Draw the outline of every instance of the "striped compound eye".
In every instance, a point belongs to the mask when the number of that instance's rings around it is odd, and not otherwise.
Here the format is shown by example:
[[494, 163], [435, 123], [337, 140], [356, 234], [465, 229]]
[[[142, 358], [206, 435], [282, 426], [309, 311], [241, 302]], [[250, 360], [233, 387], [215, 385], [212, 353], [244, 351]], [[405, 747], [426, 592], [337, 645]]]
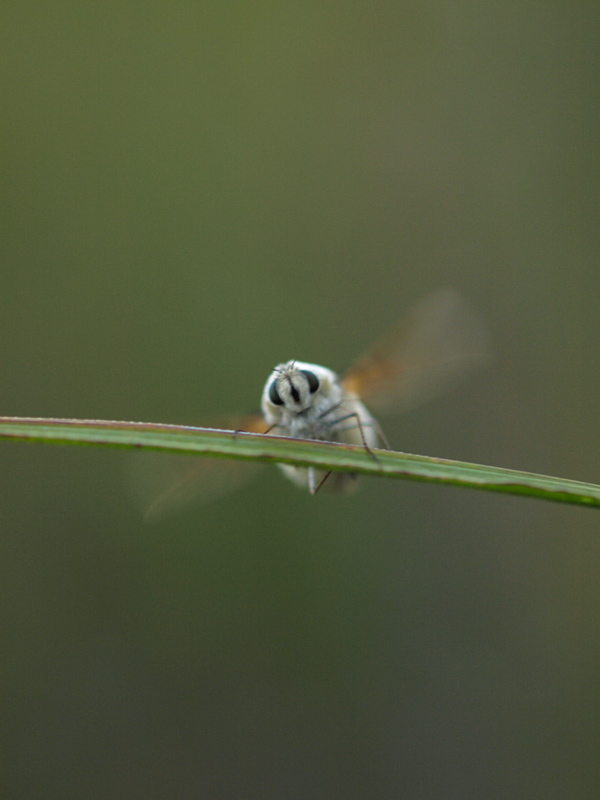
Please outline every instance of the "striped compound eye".
[[275, 405], [283, 405], [283, 401], [278, 392], [277, 387], [277, 382], [275, 379], [271, 384], [268, 393], [269, 400]]
[[319, 381], [317, 377], [313, 372], [306, 370], [301, 370], [302, 373], [306, 378], [308, 382], [310, 393], [313, 394], [318, 390], [320, 385]]

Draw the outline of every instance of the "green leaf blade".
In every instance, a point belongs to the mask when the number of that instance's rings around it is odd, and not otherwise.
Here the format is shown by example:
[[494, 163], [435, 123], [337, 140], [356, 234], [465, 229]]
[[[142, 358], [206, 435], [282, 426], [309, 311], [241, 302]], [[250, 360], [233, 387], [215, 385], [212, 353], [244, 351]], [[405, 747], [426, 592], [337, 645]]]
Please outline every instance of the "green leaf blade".
[[337, 471], [347, 471], [375, 476], [422, 481], [530, 497], [590, 507], [600, 507], [600, 486], [593, 484], [520, 471], [381, 450], [370, 453], [362, 447], [260, 434], [161, 424], [96, 420], [76, 420], [33, 418], [0, 417], [0, 439], [58, 444], [86, 445], [141, 450], [155, 450], [202, 456], [278, 462]]

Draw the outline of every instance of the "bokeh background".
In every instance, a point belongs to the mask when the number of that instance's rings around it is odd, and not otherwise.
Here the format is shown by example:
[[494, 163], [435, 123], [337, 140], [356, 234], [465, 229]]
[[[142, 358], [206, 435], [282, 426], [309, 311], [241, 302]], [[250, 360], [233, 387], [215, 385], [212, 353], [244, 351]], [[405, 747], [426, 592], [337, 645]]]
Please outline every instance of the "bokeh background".
[[[447, 395], [384, 425], [396, 449], [600, 482], [598, 305], [600, 246], [600, 7], [597, 2], [446, 2], [196, 3], [149, 0], [142, 4], [6, 1], [2, 4], [1, 91], [1, 414], [185, 422], [256, 409], [264, 380], [275, 363], [293, 357], [342, 369], [420, 297], [444, 285], [458, 288], [482, 311], [492, 333], [494, 362]], [[353, 497], [305, 496], [272, 469], [228, 499], [146, 527], [126, 491], [120, 452], [5, 444], [0, 447], [0, 746], [2, 797], [126, 798], [591, 798], [600, 796], [600, 516], [591, 510], [421, 484], [371, 480]]]

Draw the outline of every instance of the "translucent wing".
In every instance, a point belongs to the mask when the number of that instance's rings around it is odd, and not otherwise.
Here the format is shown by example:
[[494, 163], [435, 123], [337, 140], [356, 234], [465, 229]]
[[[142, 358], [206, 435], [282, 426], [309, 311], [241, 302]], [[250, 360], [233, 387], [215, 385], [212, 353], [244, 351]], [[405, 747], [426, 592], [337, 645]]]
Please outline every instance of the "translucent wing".
[[344, 388], [360, 397], [371, 410], [379, 412], [400, 411], [415, 406], [444, 390], [455, 379], [484, 362], [490, 356], [487, 332], [479, 313], [455, 290], [442, 290], [423, 299], [398, 326], [394, 328], [347, 371], [342, 378]]
[[[196, 504], [205, 504], [236, 490], [253, 478], [260, 466], [256, 463], [220, 458], [212, 458], [153, 452], [131, 454], [126, 466], [126, 479], [135, 503], [140, 507], [146, 522], [153, 522]], [[265, 433], [266, 423], [258, 414], [232, 420], [218, 427], [240, 431]]]

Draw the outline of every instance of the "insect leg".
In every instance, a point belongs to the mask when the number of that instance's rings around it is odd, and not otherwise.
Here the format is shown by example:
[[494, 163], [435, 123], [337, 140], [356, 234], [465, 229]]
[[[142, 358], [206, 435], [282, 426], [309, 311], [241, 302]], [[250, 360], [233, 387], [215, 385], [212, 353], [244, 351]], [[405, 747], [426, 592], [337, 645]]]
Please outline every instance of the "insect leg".
[[[331, 474], [332, 472], [330, 469], [324, 476], [316, 487], [310, 489], [312, 495], [315, 495], [320, 489]], [[314, 468], [309, 468], [313, 476], [313, 483], [314, 481]], [[309, 487], [310, 485], [310, 479], [311, 475], [309, 473]]]
[[332, 426], [338, 423], [352, 418], [356, 420], [356, 426], [359, 430], [363, 445], [366, 451], [372, 456], [375, 461], [379, 463], [379, 460], [368, 445], [364, 433], [363, 424], [359, 414], [355, 411], [344, 416], [331, 421], [330, 425]]
[[318, 418], [322, 419], [328, 415], [332, 412], [335, 411], [343, 405], [344, 401], [345, 400], [342, 400], [330, 406], [321, 413]]
[[378, 422], [373, 418], [371, 418], [371, 424], [375, 429], [381, 441], [384, 445], [386, 449], [391, 450], [391, 447]]

